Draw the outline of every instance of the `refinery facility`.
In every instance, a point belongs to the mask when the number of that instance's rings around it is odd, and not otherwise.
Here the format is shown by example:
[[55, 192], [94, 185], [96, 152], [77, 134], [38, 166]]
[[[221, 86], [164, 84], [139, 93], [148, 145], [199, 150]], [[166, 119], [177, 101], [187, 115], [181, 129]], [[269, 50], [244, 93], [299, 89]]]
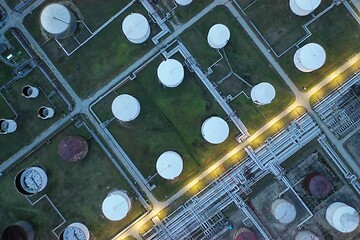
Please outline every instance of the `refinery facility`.
[[360, 0], [355, 0], [231, 0], [128, 0], [116, 1], [0, 0], [0, 189], [0, 240], [360, 240]]

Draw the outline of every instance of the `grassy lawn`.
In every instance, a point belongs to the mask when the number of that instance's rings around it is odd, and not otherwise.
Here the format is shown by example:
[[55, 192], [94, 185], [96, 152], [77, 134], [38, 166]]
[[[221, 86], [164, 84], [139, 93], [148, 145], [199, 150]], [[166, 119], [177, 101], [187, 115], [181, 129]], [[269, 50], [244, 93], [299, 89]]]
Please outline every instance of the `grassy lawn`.
[[[180, 36], [183, 41], [198, 61], [204, 70], [218, 59], [219, 55], [215, 50], [211, 49], [205, 41], [208, 31], [213, 24], [218, 23], [224, 24], [230, 29], [231, 35], [230, 40], [224, 49], [231, 65], [234, 71], [251, 85], [253, 86], [262, 81], [270, 82], [275, 88], [277, 94], [272, 104], [265, 106], [257, 106], [252, 101], [242, 94], [230, 102], [230, 105], [236, 110], [238, 115], [247, 127], [250, 133], [254, 132], [292, 103], [295, 99], [293, 94], [273, 68], [247, 35], [241, 28], [238, 23], [228, 10], [224, 7], [218, 7], [207, 15], [197, 23], [195, 27], [190, 29]], [[249, 97], [251, 88], [237, 78], [231, 77], [222, 82], [218, 87], [220, 91], [225, 97], [229, 95], [235, 96], [243, 90]], [[209, 77], [215, 82], [219, 80], [225, 75], [224, 70], [225, 66], [222, 60], [214, 69], [214, 72]], [[217, 77], [211, 77], [213, 74]], [[203, 38], [204, 41], [198, 40]]]
[[[77, 221], [84, 223], [95, 236], [98, 239], [109, 239], [115, 235], [122, 229], [142, 214], [144, 211], [140, 203], [134, 199], [135, 196], [120, 174], [98, 145], [90, 136], [84, 127], [78, 128], [71, 124], [52, 139], [49, 144], [45, 145], [27, 158], [22, 163], [11, 170], [11, 176], [15, 176], [17, 172], [29, 166], [40, 165], [44, 168], [49, 177], [48, 184], [44, 191], [37, 196], [32, 198], [36, 199], [46, 193], [67, 221], [63, 227], [72, 222]], [[3, 193], [0, 197], [0, 219], [6, 219], [6, 222], [0, 221], [0, 231], [8, 224], [12, 223], [20, 219], [26, 219], [32, 222], [36, 230], [36, 239], [56, 239], [50, 231], [62, 221], [49, 204], [47, 200], [43, 200], [33, 206], [30, 205], [16, 190], [9, 174], [0, 178], [0, 185]], [[122, 189], [127, 191], [132, 199], [132, 208], [128, 216], [123, 221], [111, 222], [102, 216], [101, 205], [103, 200], [112, 189]], [[87, 141], [89, 145], [89, 151], [87, 157], [78, 163], [70, 164], [63, 161], [58, 157], [57, 150], [58, 144], [65, 136], [76, 135], [83, 136]]]
[[225, 113], [204, 88], [198, 78], [186, 70], [185, 80], [177, 88], [164, 88], [157, 80], [156, 70], [162, 59], [157, 58], [142, 71], [135, 80], [126, 83], [114, 93], [110, 94], [93, 108], [96, 113], [102, 121], [112, 118], [111, 103], [117, 94], [128, 93], [133, 95], [140, 101], [141, 111], [137, 119], [122, 126], [116, 119], [107, 127], [145, 177], [152, 175], [156, 172], [155, 166], [157, 159], [163, 151], [172, 150], [179, 152], [184, 161], [184, 171], [178, 180], [174, 184], [158, 177], [154, 180], [158, 185], [154, 193], [157, 197], [174, 193], [182, 185], [189, 180], [189, 176], [209, 166], [210, 162], [214, 162], [238, 144], [234, 139], [238, 132], [232, 124], [230, 124], [230, 136], [223, 144], [217, 145], [208, 144], [202, 137], [200, 129], [204, 120], [211, 116], [216, 115], [226, 118]]
[[[289, 6], [289, 1], [277, 0], [258, 0], [245, 11], [249, 20], [251, 20], [258, 29], [276, 52], [279, 54], [295, 43], [306, 34], [302, 27], [307, 22], [311, 19], [310, 15], [303, 17], [295, 15], [291, 10]], [[333, 2], [329, 0], [324, 0], [321, 4], [315, 11], [319, 12], [329, 6]]]
[[285, 50], [306, 34], [301, 26], [310, 20], [312, 16], [301, 17], [296, 15], [290, 10], [288, 1], [278, 0], [263, 0], [261, 1], [257, 1], [246, 10], [248, 20], [252, 21], [253, 23], [262, 34], [274, 50], [279, 54]]
[[[29, 58], [27, 54], [16, 39], [15, 38], [10, 31], [6, 31], [4, 35], [11, 45], [11, 47], [7, 50], [7, 54], [5, 55], [12, 54], [13, 56], [11, 63], [18, 63]], [[0, 62], [0, 86], [7, 83], [8, 82], [14, 77], [13, 73], [12, 73], [14, 69], [1, 61]], [[4, 59], [7, 56], [3, 55]]]
[[311, 73], [302, 73], [296, 69], [293, 63], [293, 57], [295, 50], [290, 51], [282, 57], [280, 62], [287, 73], [300, 90], [304, 90], [304, 86], [308, 90], [334, 71], [355, 54], [359, 52], [360, 46], [360, 27], [356, 21], [343, 5], [340, 5], [335, 7], [325, 14], [308, 27], [313, 35], [303, 45], [309, 42], [314, 42], [322, 45], [326, 52], [326, 61], [323, 67]]
[[[126, 68], [151, 48], [152, 44], [150, 40], [140, 45], [132, 44], [128, 41], [122, 32], [121, 27], [122, 22], [125, 17], [132, 12], [139, 12], [147, 16], [145, 9], [139, 3], [135, 3], [132, 7], [117, 18], [96, 36], [67, 59], [64, 54], [55, 42], [51, 40], [44, 44], [43, 48], [48, 55], [69, 83], [81, 97], [86, 97], [104, 85]], [[40, 8], [25, 19], [25, 25], [32, 34], [37, 38], [38, 42], [45, 42], [41, 36], [38, 19]], [[151, 24], [153, 34], [155, 34], [156, 25]]]
[[92, 31], [93, 31], [99, 27], [129, 3], [132, 1], [130, 0], [123, 0], [119, 1], [105, 0], [101, 1], [95, 0], [74, 0], [72, 1], [79, 10], [84, 21]]
[[[67, 113], [67, 109], [65, 104], [59, 95], [55, 94], [48, 98], [46, 97], [53, 91], [53, 87], [37, 68], [25, 77], [20, 79], [12, 84], [9, 88], [2, 91], [2, 94], [15, 110], [18, 114], [18, 119], [16, 119], [18, 129], [13, 133], [5, 135], [0, 135], [1, 153], [0, 160], [1, 164], [3, 162], [23, 147], [30, 143], [33, 139]], [[39, 107], [44, 106], [55, 106], [55, 116], [52, 118], [47, 120], [43, 120], [37, 117], [37, 111]], [[34, 99], [27, 99], [20, 95], [23, 86], [28, 84], [39, 88], [39, 96]], [[0, 118], [14, 118], [15, 116], [8, 106], [5, 101], [1, 98], [0, 103], [1, 114]]]
[[0, 62], [0, 86], [8, 82], [9, 81], [13, 78], [12, 72], [12, 68], [1, 61]]

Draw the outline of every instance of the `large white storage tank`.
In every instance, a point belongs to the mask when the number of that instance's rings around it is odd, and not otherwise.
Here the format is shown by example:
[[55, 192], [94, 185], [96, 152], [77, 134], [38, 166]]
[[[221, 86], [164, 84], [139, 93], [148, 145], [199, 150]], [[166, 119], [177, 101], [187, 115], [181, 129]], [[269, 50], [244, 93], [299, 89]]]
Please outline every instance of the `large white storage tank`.
[[326, 58], [326, 53], [323, 47], [320, 45], [316, 43], [308, 43], [296, 51], [293, 58], [294, 63], [298, 70], [302, 71], [303, 72], [311, 72], [316, 70], [323, 66], [325, 62]]
[[0, 134], [7, 134], [15, 132], [17, 128], [17, 125], [15, 121], [11, 119], [0, 119]]
[[192, 1], [193, 0], [175, 0], [176, 3], [183, 6], [189, 5]]
[[60, 39], [65, 38], [73, 34], [76, 28], [76, 19], [74, 15], [68, 8], [61, 4], [57, 3], [53, 3], [46, 6], [42, 11], [40, 17], [41, 27], [42, 25], [43, 29], [55, 38]]
[[150, 31], [150, 26], [147, 19], [141, 14], [137, 13], [132, 13], [126, 17], [123, 21], [122, 26], [122, 30], [126, 37], [129, 41], [135, 44], [140, 44], [144, 42], [149, 38], [151, 30]]
[[311, 13], [312, 12], [320, 5], [321, 1], [322, 0], [290, 0], [289, 3], [290, 8], [294, 14], [298, 15], [299, 16], [305, 16]]
[[108, 195], [104, 200], [102, 204], [102, 211], [105, 217], [110, 220], [113, 221], [117, 221], [121, 220], [126, 217], [126, 216], [130, 210], [131, 206], [131, 201], [127, 194], [124, 191], [116, 190], [112, 192], [108, 194]]
[[156, 168], [159, 175], [164, 178], [170, 180], [172, 180], [178, 177], [181, 173], [183, 169], [183, 162], [182, 158], [177, 152], [171, 151], [167, 151], [163, 153], [162, 153], [159, 157], [156, 164]]
[[210, 29], [208, 33], [207, 38], [208, 43], [212, 48], [216, 49], [220, 49], [225, 47], [228, 42], [230, 38], [230, 31], [225, 25], [221, 24], [214, 24]]
[[229, 134], [229, 127], [227, 123], [224, 119], [221, 118], [216, 116], [213, 116], [204, 121], [201, 128], [201, 132], [204, 139], [210, 143], [215, 144], [219, 144], [225, 141], [227, 138]]
[[295, 220], [296, 216], [296, 210], [293, 204], [288, 201], [284, 199], [277, 199], [271, 203], [271, 212], [272, 214], [279, 222], [284, 224], [288, 224]]
[[250, 93], [253, 102], [257, 104], [262, 105], [270, 104], [273, 100], [275, 97], [276, 93], [275, 89], [271, 84], [266, 82], [262, 82], [254, 86], [251, 91], [251, 95]]
[[113, 114], [118, 120], [126, 122], [134, 120], [139, 114], [140, 112], [140, 105], [138, 100], [134, 97], [128, 94], [123, 94], [118, 96], [113, 100], [112, 105], [112, 112]]
[[348, 233], [354, 231], [359, 225], [359, 215], [357, 211], [353, 208], [344, 203], [340, 202], [334, 202], [327, 208], [326, 213], [326, 219], [329, 224], [338, 231], [344, 233]]
[[167, 60], [160, 62], [162, 63], [158, 66], [157, 73], [159, 80], [164, 86], [169, 87], [176, 87], [181, 84], [184, 78], [184, 68], [182, 64], [178, 61], [174, 59], [167, 59]]

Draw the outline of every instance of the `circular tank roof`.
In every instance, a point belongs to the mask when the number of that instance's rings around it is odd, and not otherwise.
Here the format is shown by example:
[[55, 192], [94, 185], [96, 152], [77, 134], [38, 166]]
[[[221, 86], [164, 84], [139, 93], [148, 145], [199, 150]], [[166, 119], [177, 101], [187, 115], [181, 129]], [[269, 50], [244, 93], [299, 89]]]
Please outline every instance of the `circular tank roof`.
[[319, 239], [315, 234], [310, 231], [306, 230], [302, 231], [301, 231], [296, 234], [295, 239], [296, 240], [319, 240]]
[[210, 29], [208, 33], [207, 39], [208, 43], [212, 48], [219, 49], [225, 47], [230, 38], [230, 32], [228, 28], [225, 25], [221, 24], [214, 24]]
[[46, 187], [48, 180], [48, 178], [45, 172], [42, 168], [36, 167], [32, 167], [25, 169], [22, 173], [20, 179], [21, 185], [26, 192], [31, 193], [36, 193], [41, 191]]
[[158, 77], [162, 84], [168, 87], [175, 87], [177, 86], [183, 81], [184, 77], [184, 68], [180, 62], [174, 59], [167, 59], [167, 60], [160, 62], [162, 63], [158, 66], [157, 73]]
[[275, 97], [276, 93], [275, 89], [271, 84], [266, 82], [262, 82], [254, 86], [251, 91], [251, 97], [253, 102], [261, 105], [270, 104]]
[[137, 40], [142, 38], [147, 35], [148, 32], [150, 28], [149, 24], [146, 18], [142, 15], [138, 13], [132, 13], [126, 17], [123, 21], [122, 25], [122, 29], [127, 38], [130, 39]]
[[177, 153], [173, 151], [167, 151], [163, 153], [162, 153], [158, 159], [156, 165], [156, 167], [157, 171], [161, 177], [171, 180], [174, 179], [180, 175], [183, 169], [183, 161], [180, 155]]
[[215, 144], [219, 144], [225, 141], [227, 138], [229, 134], [229, 127], [226, 121], [219, 117], [213, 116], [215, 117], [211, 117], [204, 121], [201, 128], [201, 132], [204, 139], [210, 143]]
[[333, 187], [331, 183], [327, 178], [322, 175], [318, 174], [310, 174], [304, 179], [306, 189], [310, 192], [309, 193], [315, 197], [324, 197], [326, 196], [332, 191]]
[[88, 145], [86, 141], [86, 140], [79, 136], [69, 136], [60, 141], [60, 142], [58, 146], [58, 153], [61, 158], [62, 159], [67, 162], [74, 162], [78, 161], [82, 159], [87, 155], [88, 151]]
[[137, 99], [132, 96], [128, 94], [123, 94], [118, 96], [113, 100], [112, 105], [112, 112], [115, 117], [121, 121], [129, 121], [133, 120], [139, 115], [140, 111], [140, 105]]
[[90, 238], [90, 233], [88, 229], [84, 224], [77, 222], [70, 224], [63, 232], [61, 236], [62, 236], [61, 240], [89, 240]]
[[326, 211], [326, 218], [330, 225], [339, 231], [343, 233], [348, 233], [354, 231], [359, 225], [359, 215], [357, 211], [353, 208], [341, 202], [335, 202], [328, 207]]
[[175, 0], [177, 4], [184, 6], [189, 4], [193, 1], [191, 0]]
[[[326, 53], [323, 47], [320, 45], [316, 43], [309, 43], [297, 50], [294, 56], [294, 62], [299, 62], [303, 67], [309, 71], [313, 71], [319, 69], [325, 63], [326, 57]], [[302, 69], [298, 69], [301, 70], [302, 72]]]
[[287, 224], [291, 222], [295, 219], [296, 215], [296, 210], [293, 204], [288, 201], [284, 199], [276, 199], [271, 205], [271, 212], [273, 215], [280, 223]]
[[130, 203], [128, 197], [123, 195], [126, 193], [119, 194], [117, 193], [110, 193], [104, 200], [102, 204], [102, 211], [106, 218], [107, 218], [112, 221], [117, 221], [122, 219], [126, 216], [129, 211], [130, 207]]
[[236, 238], [236, 240], [256, 240], [258, 239], [256, 235], [251, 231], [244, 231], [240, 233], [239, 233]]
[[320, 5], [321, 1], [322, 0], [294, 0], [294, 1], [299, 8], [305, 11], [312, 11], [314, 10]]
[[64, 6], [61, 4], [55, 3], [47, 5], [47, 6], [42, 10], [40, 18], [41, 24], [44, 29], [51, 34], [58, 34], [62, 33], [68, 29], [70, 24], [71, 24], [71, 14], [69, 10]]

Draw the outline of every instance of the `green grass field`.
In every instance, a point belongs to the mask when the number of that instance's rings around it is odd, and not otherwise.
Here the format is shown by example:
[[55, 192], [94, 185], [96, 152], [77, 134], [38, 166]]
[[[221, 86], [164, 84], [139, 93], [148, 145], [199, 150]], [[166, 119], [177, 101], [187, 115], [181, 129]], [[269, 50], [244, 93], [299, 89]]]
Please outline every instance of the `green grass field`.
[[295, 49], [289, 52], [281, 58], [280, 62], [287, 73], [300, 90], [306, 89], [308, 90], [334, 71], [350, 58], [359, 52], [360, 46], [360, 27], [356, 21], [343, 5], [340, 5], [335, 7], [321, 17], [308, 27], [313, 35], [304, 43], [301, 46], [309, 42], [314, 42], [322, 45], [326, 52], [326, 63], [319, 69], [310, 73], [302, 73], [295, 68], [293, 61], [293, 56], [295, 52]]
[[[281, 53], [294, 44], [306, 34], [302, 26], [311, 19], [310, 15], [303, 17], [295, 15], [291, 10], [289, 6], [289, 1], [277, 0], [258, 0], [245, 11], [248, 20], [251, 20], [269, 43], [274, 50], [279, 54]], [[321, 5], [316, 10], [316, 12], [320, 12], [331, 4], [332, 0], [326, 0], [321, 2]]]
[[204, 120], [213, 115], [217, 115], [226, 118], [225, 113], [204, 88], [198, 78], [186, 70], [185, 80], [177, 88], [164, 88], [157, 79], [156, 70], [161, 61], [158, 57], [142, 71], [135, 80], [127, 82], [120, 88], [106, 97], [93, 108], [95, 112], [103, 122], [113, 117], [111, 111], [111, 103], [117, 94], [128, 93], [134, 96], [139, 100], [141, 107], [140, 115], [135, 120], [123, 125], [115, 120], [107, 127], [145, 177], [152, 175], [156, 172], [155, 164], [161, 153], [167, 150], [178, 151], [184, 160], [184, 171], [178, 180], [173, 183], [164, 180], [157, 176], [154, 181], [158, 186], [153, 193], [158, 197], [170, 196], [177, 190], [195, 174], [200, 172], [202, 168], [208, 167], [210, 163], [218, 159], [238, 144], [234, 139], [238, 132], [233, 125], [229, 123], [231, 131], [229, 138], [223, 144], [217, 145], [208, 144], [202, 137], [200, 129]]
[[12, 72], [12, 68], [1, 61], [0, 62], [0, 86], [8, 82], [9, 81], [13, 78]]
[[[0, 135], [1, 153], [0, 160], [1, 164], [3, 162], [23, 147], [32, 142], [32, 140], [49, 127], [64, 115], [67, 114], [67, 109], [65, 104], [59, 95], [55, 94], [49, 98], [45, 97], [53, 91], [53, 87], [37, 68], [25, 77], [20, 79], [12, 84], [9, 88], [2, 91], [3, 95], [19, 115], [18, 119], [16, 119], [18, 129], [13, 133], [5, 135]], [[52, 106], [52, 103], [55, 107], [55, 114], [53, 118], [47, 120], [43, 120], [37, 117], [37, 111], [40, 106]], [[20, 95], [23, 86], [28, 84], [39, 88], [39, 96], [34, 99], [27, 99]], [[14, 118], [15, 114], [11, 110], [3, 99], [4, 98], [0, 98], [0, 104], [1, 114], [0, 118]]]
[[[29, 166], [40, 165], [45, 169], [49, 178], [47, 186], [44, 191], [32, 197], [33, 200], [37, 199], [44, 194], [48, 196], [67, 221], [63, 227], [75, 221], [83, 222], [95, 236], [98, 239], [109, 239], [115, 235], [139, 216], [144, 213], [144, 210], [139, 202], [135, 199], [135, 195], [115, 167], [102, 150], [92, 138], [84, 127], [78, 128], [71, 124], [50, 140], [50, 143], [43, 146], [34, 153], [25, 159], [8, 174], [0, 178], [0, 186], [2, 190], [0, 201], [0, 231], [8, 224], [16, 222], [17, 220], [24, 219], [31, 221], [36, 229], [36, 239], [40, 240], [47, 239], [56, 239], [51, 230], [61, 223], [61, 219], [55, 212], [47, 200], [42, 200], [33, 206], [28, 203], [25, 198], [16, 191], [13, 181], [10, 176], [14, 176], [21, 170]], [[122, 189], [128, 191], [129, 195], [132, 199], [132, 207], [130, 212], [124, 220], [112, 222], [103, 217], [101, 209], [102, 202], [109, 192], [115, 189]], [[57, 150], [58, 143], [65, 137], [70, 135], [78, 135], [84, 137], [87, 141], [89, 145], [89, 151], [87, 157], [81, 161], [73, 164], [64, 162], [58, 157]]]
[[[236, 110], [238, 115], [247, 127], [250, 133], [254, 132], [282, 111], [294, 101], [294, 95], [286, 85], [267, 60], [261, 53], [255, 45], [228, 10], [224, 7], [218, 7], [203, 18], [192, 28], [182, 34], [181, 38], [200, 64], [204, 70], [218, 59], [219, 55], [215, 50], [210, 48], [205, 40], [209, 29], [213, 24], [218, 23], [224, 24], [230, 29], [231, 35], [230, 40], [224, 49], [234, 72], [240, 76], [253, 86], [260, 82], [270, 82], [275, 87], [277, 95], [272, 103], [266, 106], [261, 106], [257, 107], [253, 102], [244, 95], [239, 96], [230, 102], [230, 105]], [[231, 95], [234, 96], [243, 91], [249, 96], [251, 88], [236, 78], [232, 77], [223, 81], [218, 87], [223, 96]], [[226, 67], [223, 60], [215, 66], [214, 71], [209, 77], [212, 81], [216, 82], [226, 75]]]
[[[150, 39], [144, 43], [139, 45], [133, 44], [128, 41], [122, 32], [121, 27], [122, 22], [125, 17], [132, 12], [138, 12], [147, 16], [146, 12], [140, 3], [136, 3], [116, 19], [85, 45], [68, 58], [65, 55], [55, 42], [52, 40], [44, 44], [43, 48], [53, 62], [69, 83], [80, 96], [84, 98], [106, 84], [113, 78], [132, 64], [136, 60], [151, 48], [152, 44]], [[41, 8], [39, 8], [25, 19], [25, 25], [39, 43], [45, 42], [41, 36], [38, 19], [39, 13]], [[151, 23], [152, 33], [154, 35], [158, 28]]]

